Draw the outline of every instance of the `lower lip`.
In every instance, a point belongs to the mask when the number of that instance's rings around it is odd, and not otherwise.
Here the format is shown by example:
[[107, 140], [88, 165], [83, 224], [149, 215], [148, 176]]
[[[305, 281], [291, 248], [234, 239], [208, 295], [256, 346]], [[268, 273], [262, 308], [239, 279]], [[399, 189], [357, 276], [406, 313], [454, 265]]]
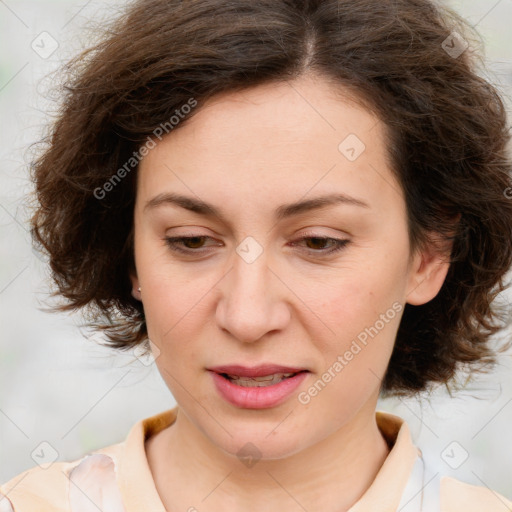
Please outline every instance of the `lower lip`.
[[212, 372], [213, 379], [217, 390], [222, 397], [231, 404], [241, 408], [252, 409], [261, 409], [274, 407], [282, 403], [293, 393], [306, 377], [308, 372], [303, 371], [276, 384], [262, 387], [246, 387], [238, 385], [225, 378], [219, 374]]

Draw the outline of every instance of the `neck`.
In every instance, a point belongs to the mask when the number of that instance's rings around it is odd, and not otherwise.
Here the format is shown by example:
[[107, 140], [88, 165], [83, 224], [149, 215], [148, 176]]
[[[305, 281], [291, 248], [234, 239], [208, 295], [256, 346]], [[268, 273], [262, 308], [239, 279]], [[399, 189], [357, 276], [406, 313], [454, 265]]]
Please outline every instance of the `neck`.
[[252, 465], [245, 465], [235, 456], [228, 454], [214, 445], [179, 410], [176, 422], [146, 442], [148, 461], [155, 480], [155, 484], [166, 510], [201, 510], [206, 505], [209, 510], [215, 512], [229, 512], [237, 510], [258, 511], [272, 503], [272, 509], [277, 511], [322, 510], [326, 512], [345, 512], [361, 497], [371, 484], [389, 453], [389, 448], [377, 426], [374, 409], [368, 414], [359, 414], [337, 431], [321, 441], [295, 454], [276, 460], [261, 460]]

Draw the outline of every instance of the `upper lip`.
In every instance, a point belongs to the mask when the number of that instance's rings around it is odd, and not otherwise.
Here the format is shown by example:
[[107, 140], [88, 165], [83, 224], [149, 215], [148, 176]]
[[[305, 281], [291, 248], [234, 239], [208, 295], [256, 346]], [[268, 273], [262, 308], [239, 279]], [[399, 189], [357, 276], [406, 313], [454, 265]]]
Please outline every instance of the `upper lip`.
[[239, 365], [226, 365], [213, 367], [207, 369], [219, 374], [226, 374], [234, 376], [249, 377], [257, 377], [283, 373], [296, 373], [307, 370], [304, 368], [290, 367], [272, 364], [264, 364], [256, 366], [250, 367]]

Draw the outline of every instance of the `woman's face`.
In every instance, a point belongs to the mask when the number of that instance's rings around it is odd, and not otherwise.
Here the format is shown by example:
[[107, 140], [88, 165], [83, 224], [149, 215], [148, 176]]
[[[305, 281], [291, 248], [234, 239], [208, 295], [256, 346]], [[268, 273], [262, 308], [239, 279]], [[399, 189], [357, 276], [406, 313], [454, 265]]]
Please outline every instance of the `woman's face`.
[[[135, 291], [141, 285], [143, 303], [150, 339], [160, 352], [155, 362], [187, 421], [210, 442], [233, 455], [250, 441], [266, 459], [284, 457], [315, 444], [359, 418], [373, 418], [381, 381], [387, 368], [405, 302], [421, 304], [436, 296], [448, 268], [435, 254], [428, 252], [410, 254], [405, 203], [401, 189], [390, 170], [382, 123], [369, 112], [337, 96], [325, 81], [303, 78], [290, 83], [268, 84], [238, 93], [224, 94], [206, 103], [196, 115], [157, 144], [140, 163], [135, 211], [135, 253], [137, 276], [131, 276]], [[260, 387], [251, 378], [259, 368], [261, 374], [277, 374]], [[246, 377], [237, 381], [220, 374]]]

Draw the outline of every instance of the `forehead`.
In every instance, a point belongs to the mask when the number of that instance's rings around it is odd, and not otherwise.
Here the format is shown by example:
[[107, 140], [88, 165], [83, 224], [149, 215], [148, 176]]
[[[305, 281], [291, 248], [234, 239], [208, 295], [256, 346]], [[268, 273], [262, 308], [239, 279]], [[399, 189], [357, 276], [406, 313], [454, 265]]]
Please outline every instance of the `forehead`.
[[225, 93], [215, 96], [198, 107], [198, 111], [175, 131], [168, 134], [141, 162], [139, 185], [141, 193], [146, 196], [160, 192], [168, 185], [199, 196], [216, 196], [220, 202], [226, 194], [244, 194], [256, 202], [256, 197], [271, 196], [286, 194], [289, 203], [311, 191], [324, 194], [333, 192], [334, 187], [338, 192], [359, 196], [364, 192], [369, 201], [400, 195], [400, 188], [389, 168], [384, 125], [376, 116], [363, 107], [346, 91], [320, 79], [308, 77], [290, 82], [269, 83], [241, 91]]
[[257, 137], [257, 142], [265, 141], [268, 148], [284, 144], [310, 142], [317, 144], [322, 143], [337, 148], [336, 142], [349, 132], [363, 137], [375, 128], [374, 137], [384, 127], [377, 117], [362, 106], [362, 102], [346, 89], [341, 86], [335, 86], [321, 78], [312, 76], [306, 76], [294, 81], [266, 83], [240, 91], [228, 92], [216, 95], [200, 105], [194, 115], [172, 134], [176, 142], [191, 142], [195, 145], [214, 144], [219, 150], [229, 148], [232, 140], [245, 144], [237, 147], [240, 151], [254, 146], [251, 141]]

